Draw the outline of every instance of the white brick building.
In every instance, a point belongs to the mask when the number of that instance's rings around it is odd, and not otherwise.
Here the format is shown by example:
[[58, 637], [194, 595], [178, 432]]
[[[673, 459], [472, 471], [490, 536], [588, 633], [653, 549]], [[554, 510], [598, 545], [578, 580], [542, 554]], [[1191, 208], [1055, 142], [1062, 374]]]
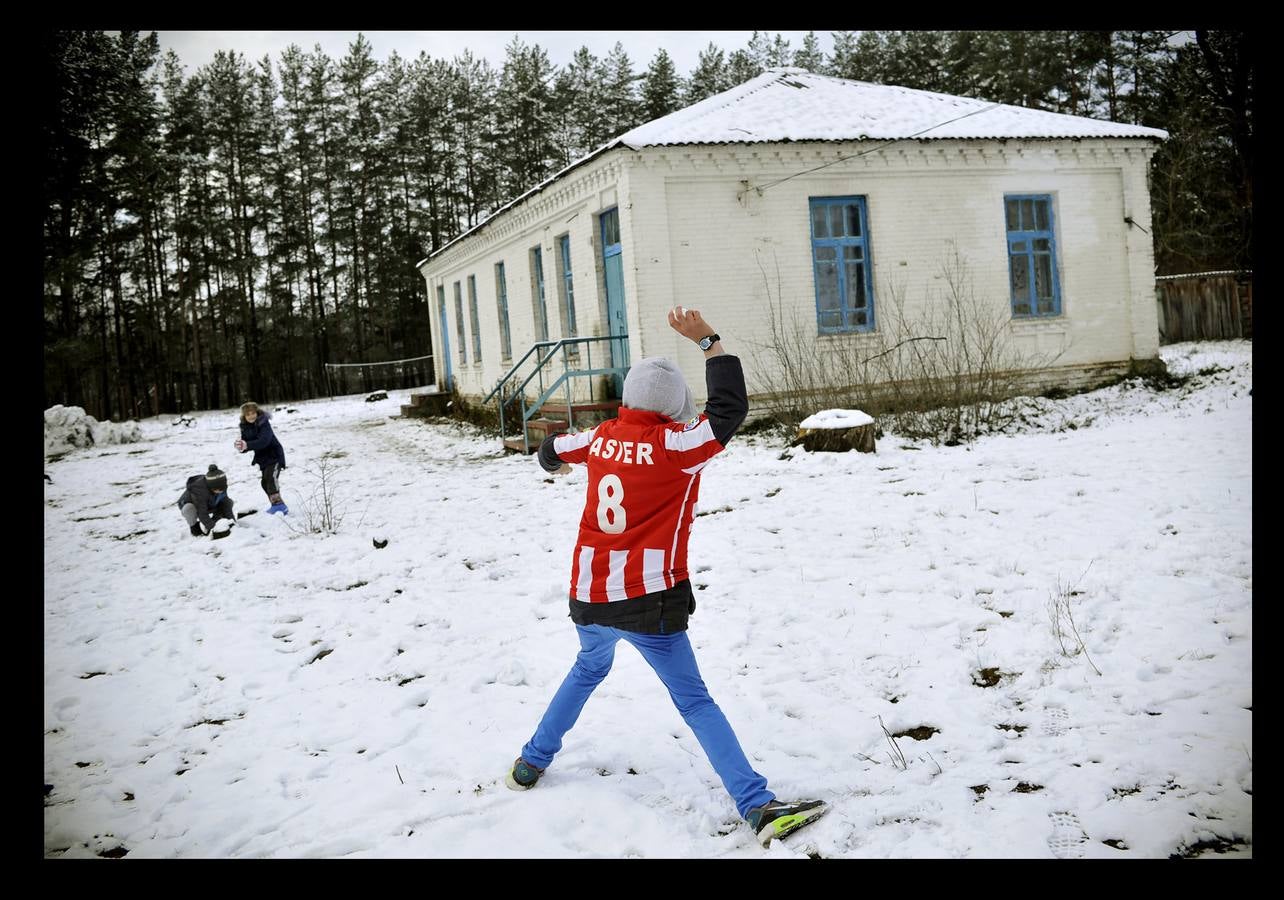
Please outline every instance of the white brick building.
[[[941, 264], [954, 249], [967, 263], [975, 296], [1008, 313], [1012, 342], [1020, 351], [1052, 360], [1048, 381], [1079, 384], [1157, 356], [1158, 345], [1147, 165], [1164, 131], [808, 74], [798, 69], [774, 69], [738, 87], [626, 133], [544, 182], [420, 263], [429, 291], [439, 385], [448, 371], [460, 393], [479, 400], [546, 331], [549, 339], [603, 335], [626, 332], [629, 358], [663, 355], [680, 362], [699, 402], [704, 385], [702, 356], [666, 326], [665, 311], [675, 303], [700, 309], [744, 362], [751, 392], [774, 383], [765, 355], [770, 303], [810, 324], [817, 352], [872, 340], [894, 292], [904, 296], [907, 312], [941, 295]], [[593, 365], [601, 365], [607, 345], [596, 344]], [[501, 294], [507, 299], [508, 335], [505, 342]], [[538, 301], [541, 270], [546, 318]]]

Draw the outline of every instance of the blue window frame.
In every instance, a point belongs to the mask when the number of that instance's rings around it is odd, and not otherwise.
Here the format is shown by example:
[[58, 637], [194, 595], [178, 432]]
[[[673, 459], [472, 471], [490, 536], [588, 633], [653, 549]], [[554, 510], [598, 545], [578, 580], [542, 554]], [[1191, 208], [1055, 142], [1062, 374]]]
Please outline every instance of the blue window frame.
[[467, 363], [463, 306], [461, 282], [456, 281], [453, 286], [459, 351], [459, 359], [461, 364]]
[[468, 275], [468, 292], [470, 312], [470, 319], [473, 343], [473, 363], [478, 365], [481, 361], [481, 337], [480, 333], [478, 305], [475, 275]]
[[539, 245], [530, 250], [531, 256], [532, 278], [535, 295], [533, 299], [535, 306], [534, 312], [540, 341], [549, 341], [549, 327], [546, 300], [544, 274], [542, 262], [542, 249]]
[[565, 321], [565, 336], [573, 337], [578, 335], [576, 320], [572, 271], [571, 267], [569, 234], [561, 236], [558, 240], [562, 272], [562, 300], [564, 305]]
[[874, 306], [870, 251], [868, 237], [866, 202], [865, 197], [809, 197], [818, 330], [822, 333], [861, 332], [874, 328]]
[[512, 355], [511, 336], [506, 288], [506, 282], [505, 267], [503, 261], [495, 264], [495, 276], [497, 309], [500, 331], [502, 360], [510, 360]]
[[1051, 195], [1011, 194], [1004, 196], [1012, 312], [1014, 317], [1058, 316], [1062, 313], [1057, 267], [1053, 212]]

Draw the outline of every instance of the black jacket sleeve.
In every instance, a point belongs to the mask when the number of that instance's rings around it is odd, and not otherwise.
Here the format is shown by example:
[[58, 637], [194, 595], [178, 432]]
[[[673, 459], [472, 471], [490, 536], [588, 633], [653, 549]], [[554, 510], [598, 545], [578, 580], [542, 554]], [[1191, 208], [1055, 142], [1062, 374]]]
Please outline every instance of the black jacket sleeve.
[[559, 469], [563, 464], [562, 460], [559, 458], [553, 448], [553, 442], [557, 435], [549, 435], [544, 439], [539, 448], [537, 456], [540, 466], [546, 471], [551, 473]]
[[748, 410], [747, 392], [742, 367], [738, 357], [724, 354], [706, 360], [706, 380], [708, 400], [705, 411], [717, 440], [725, 446], [746, 418]]

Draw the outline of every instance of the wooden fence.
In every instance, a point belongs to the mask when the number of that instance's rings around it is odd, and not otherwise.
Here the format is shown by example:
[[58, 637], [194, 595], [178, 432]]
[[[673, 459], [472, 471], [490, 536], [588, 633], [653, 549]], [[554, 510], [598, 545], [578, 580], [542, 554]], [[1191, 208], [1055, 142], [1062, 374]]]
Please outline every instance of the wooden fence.
[[1156, 288], [1160, 344], [1167, 344], [1183, 341], [1252, 338], [1252, 271], [1221, 271], [1156, 277]]

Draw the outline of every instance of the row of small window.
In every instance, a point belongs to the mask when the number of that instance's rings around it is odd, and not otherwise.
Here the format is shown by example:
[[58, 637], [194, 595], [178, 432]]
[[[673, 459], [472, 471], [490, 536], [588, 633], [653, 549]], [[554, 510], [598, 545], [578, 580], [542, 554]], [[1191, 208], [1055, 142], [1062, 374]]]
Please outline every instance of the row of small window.
[[[577, 335], [573, 280], [570, 255], [570, 240], [568, 234], [557, 238], [559, 261], [559, 297], [563, 332], [568, 338]], [[529, 251], [534, 313], [540, 341], [549, 341], [549, 329], [542, 247], [536, 246]], [[505, 265], [502, 261], [495, 264], [495, 281], [497, 314], [499, 325], [502, 359], [507, 362], [512, 358], [512, 348]], [[467, 283], [472, 342], [473, 364], [480, 364], [482, 356], [480, 329], [475, 275], [468, 275]], [[468, 364], [464, 326], [464, 308], [461, 282], [456, 281], [453, 285], [458, 356], [460, 364]], [[445, 285], [438, 285], [439, 320], [446, 325]]]
[[[818, 329], [822, 333], [872, 330], [874, 326], [874, 304], [866, 200], [865, 196], [810, 198], [811, 227]], [[1051, 195], [1016, 194], [1003, 197], [1012, 313], [1014, 317], [1059, 316], [1061, 309]]]

